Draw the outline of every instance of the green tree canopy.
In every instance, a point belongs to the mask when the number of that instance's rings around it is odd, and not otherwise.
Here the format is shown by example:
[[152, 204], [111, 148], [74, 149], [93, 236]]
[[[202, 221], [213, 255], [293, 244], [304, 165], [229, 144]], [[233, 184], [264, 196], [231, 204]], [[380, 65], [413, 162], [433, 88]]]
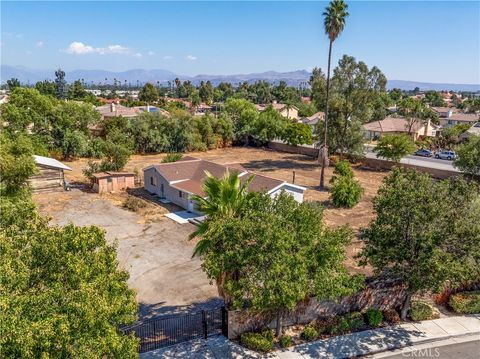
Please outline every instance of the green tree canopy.
[[458, 147], [456, 152], [457, 158], [454, 163], [461, 171], [467, 173], [468, 175], [480, 177], [480, 136], [471, 135], [466, 142]]
[[138, 97], [140, 101], [143, 101], [147, 103], [154, 103], [158, 100], [159, 96], [158, 91], [154, 86], [154, 85], [150, 83], [146, 83], [140, 91]]
[[277, 315], [277, 335], [281, 330], [283, 313], [294, 308], [301, 301], [312, 295], [316, 295], [319, 299], [336, 297], [353, 293], [361, 286], [361, 278], [349, 276], [343, 265], [345, 257], [344, 247], [351, 241], [352, 232], [346, 228], [330, 230], [325, 227], [322, 221], [322, 209], [318, 205], [307, 203], [299, 204], [290, 195], [283, 193], [273, 199], [267, 194], [247, 192], [248, 181], [242, 184], [237, 175], [231, 175], [223, 179], [209, 178], [205, 186], [208, 199], [198, 198], [201, 210], [208, 214], [206, 219], [194, 235], [201, 238], [195, 253], [201, 255], [203, 268], [209, 278], [215, 281], [227, 303], [234, 308], [241, 308], [247, 305], [254, 311], [272, 312]]
[[376, 153], [376, 157], [380, 157], [397, 162], [403, 157], [414, 152], [415, 150], [415, 145], [413, 141], [409, 136], [405, 135], [400, 135], [392, 134], [390, 135], [383, 135], [379, 140], [376, 147], [372, 150]]
[[395, 276], [401, 278], [407, 286], [408, 295], [402, 309], [402, 317], [405, 318], [409, 308], [411, 297], [416, 293], [439, 289], [448, 281], [454, 285], [478, 278], [480, 274], [480, 193], [477, 185], [458, 179], [453, 179], [437, 182], [428, 175], [416, 171], [396, 168], [386, 178], [374, 201], [374, 207], [377, 217], [364, 232], [365, 246], [361, 254], [361, 264], [370, 263], [378, 274], [386, 270]]
[[96, 227], [77, 227], [71, 224], [64, 227], [50, 226], [47, 220], [36, 213], [29, 198], [7, 202], [2, 197], [2, 225], [0, 229], [0, 298], [0, 357], [5, 358], [91, 358], [96, 357], [137, 358], [137, 340], [132, 336], [124, 336], [118, 329], [120, 325], [132, 323], [136, 318], [137, 307], [134, 293], [127, 285], [128, 273], [118, 269], [115, 246], [107, 245], [104, 232]]

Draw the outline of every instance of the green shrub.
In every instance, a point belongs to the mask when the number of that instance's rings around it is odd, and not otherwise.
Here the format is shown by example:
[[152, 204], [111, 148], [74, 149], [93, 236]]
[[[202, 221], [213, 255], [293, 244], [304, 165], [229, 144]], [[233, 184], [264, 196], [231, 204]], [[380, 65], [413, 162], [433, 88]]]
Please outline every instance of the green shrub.
[[274, 336], [274, 331], [272, 329], [266, 328], [262, 330], [261, 334], [267, 339], [273, 342]]
[[346, 321], [345, 327], [347, 328], [346, 331], [350, 330], [354, 331], [359, 329], [365, 326], [364, 318], [363, 317], [362, 313], [358, 312], [353, 312], [348, 314], [342, 319]]
[[335, 165], [334, 174], [342, 177], [346, 177], [353, 178], [354, 174], [350, 164], [347, 160], [341, 160], [335, 163]]
[[265, 352], [272, 350], [273, 346], [273, 341], [266, 338], [260, 333], [254, 333], [251, 332], [247, 333], [243, 333], [241, 336], [241, 344], [250, 349]]
[[427, 303], [420, 301], [414, 301], [411, 303], [410, 312], [410, 318], [415, 321], [419, 321], [431, 319], [433, 315], [433, 308]]
[[384, 320], [391, 324], [397, 324], [401, 322], [401, 319], [397, 310], [393, 309], [388, 309], [383, 311], [383, 316]]
[[161, 162], [164, 163], [169, 163], [178, 161], [183, 158], [183, 154], [179, 153], [168, 153], [162, 160]]
[[452, 295], [449, 300], [449, 304], [452, 309], [457, 313], [470, 314], [480, 313], [480, 291], [474, 291], [470, 292], [462, 292]]
[[339, 324], [340, 320], [340, 317], [328, 317], [320, 318], [311, 323], [319, 332], [320, 333], [330, 333], [330, 329], [335, 326]]
[[142, 200], [136, 197], [132, 196], [128, 196], [126, 200], [124, 201], [123, 206], [125, 208], [131, 211], [135, 212], [142, 208], [146, 207], [146, 203]]
[[343, 176], [336, 179], [333, 184], [331, 190], [331, 199], [334, 206], [339, 207], [344, 207], [351, 208], [355, 206], [360, 200], [363, 194], [363, 189], [359, 183], [351, 177]]
[[371, 308], [366, 311], [365, 316], [367, 320], [368, 325], [373, 327], [377, 327], [378, 326], [382, 323], [383, 319], [383, 315], [381, 311], [377, 309]]
[[312, 326], [306, 326], [301, 334], [301, 336], [304, 340], [308, 341], [312, 341], [318, 338], [319, 334], [319, 332]]
[[286, 348], [292, 345], [292, 338], [290, 336], [286, 335], [285, 335], [281, 337], [279, 343], [281, 348]]

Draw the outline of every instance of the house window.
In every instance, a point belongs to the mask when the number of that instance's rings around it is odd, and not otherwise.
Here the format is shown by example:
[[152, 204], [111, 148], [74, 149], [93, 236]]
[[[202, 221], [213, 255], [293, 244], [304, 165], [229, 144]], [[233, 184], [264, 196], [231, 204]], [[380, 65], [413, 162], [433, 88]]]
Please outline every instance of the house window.
[[150, 183], [152, 186], [156, 186], [156, 184], [155, 177], [150, 177]]
[[164, 190], [164, 185], [165, 184], [161, 183], [161, 191], [163, 194]]
[[181, 199], [183, 195], [182, 191], [179, 191], [179, 196]]

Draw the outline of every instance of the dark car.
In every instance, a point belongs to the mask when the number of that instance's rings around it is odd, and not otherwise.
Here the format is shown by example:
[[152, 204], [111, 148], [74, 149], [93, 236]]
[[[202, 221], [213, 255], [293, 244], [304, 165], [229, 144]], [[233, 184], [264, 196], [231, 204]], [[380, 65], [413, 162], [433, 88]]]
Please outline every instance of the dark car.
[[417, 156], [427, 157], [431, 157], [433, 156], [433, 152], [427, 149], [419, 149], [413, 154]]

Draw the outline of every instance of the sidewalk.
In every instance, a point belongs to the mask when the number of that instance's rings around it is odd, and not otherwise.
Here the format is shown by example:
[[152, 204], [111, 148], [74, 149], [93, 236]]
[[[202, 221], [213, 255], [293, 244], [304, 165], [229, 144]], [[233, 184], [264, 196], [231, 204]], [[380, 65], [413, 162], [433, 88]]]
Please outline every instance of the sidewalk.
[[345, 358], [378, 353], [407, 346], [422, 344], [435, 341], [468, 336], [473, 340], [480, 340], [480, 314], [470, 316], [458, 316], [401, 325], [359, 332], [303, 344], [285, 350], [272, 352], [266, 355], [262, 355], [242, 347], [222, 336], [211, 338], [207, 341], [203, 340], [194, 341], [141, 354], [140, 359], [167, 358], [210, 358], [214, 359], [235, 358], [265, 358], [288, 359], [333, 358]]

